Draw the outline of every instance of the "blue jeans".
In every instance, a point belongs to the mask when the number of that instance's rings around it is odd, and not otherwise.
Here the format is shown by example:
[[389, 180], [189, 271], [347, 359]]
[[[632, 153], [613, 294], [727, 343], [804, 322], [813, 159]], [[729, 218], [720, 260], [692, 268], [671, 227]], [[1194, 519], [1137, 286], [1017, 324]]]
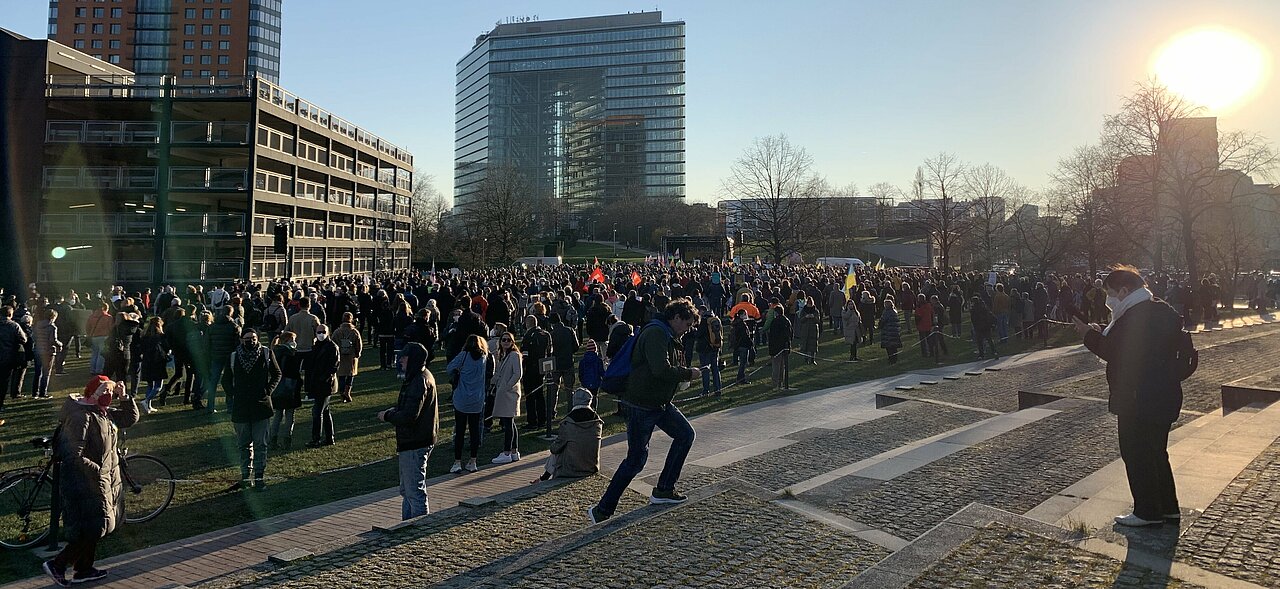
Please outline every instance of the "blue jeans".
[[619, 402], [626, 412], [628, 453], [615, 473], [598, 505], [601, 514], [607, 517], [613, 514], [623, 492], [646, 465], [649, 453], [649, 443], [655, 426], [673, 439], [656, 488], [662, 490], [673, 490], [695, 438], [694, 430], [685, 417], [673, 404], [668, 403], [661, 409], [642, 408], [625, 402]]
[[997, 333], [1001, 341], [1005, 341], [1008, 339], [1009, 317], [1008, 313], [996, 314], [997, 324]]
[[737, 382], [746, 382], [746, 369], [750, 361], [751, 347], [738, 347], [735, 355], [738, 368]]
[[[699, 367], [701, 372], [703, 388], [703, 394], [719, 394], [721, 387], [721, 371], [718, 350], [707, 352], [699, 352]], [[714, 389], [710, 388], [712, 383], [714, 383]]]
[[400, 493], [402, 497], [402, 520], [406, 520], [429, 513], [429, 502], [426, 491], [426, 473], [428, 461], [434, 446], [429, 446], [422, 448], [398, 452], [398, 459], [400, 483]]
[[[215, 409], [218, 388], [224, 371], [227, 367], [229, 356], [221, 359], [212, 359], [210, 362], [210, 369], [208, 375], [208, 379], [205, 383], [205, 389], [207, 405], [207, 410], [212, 413]], [[229, 395], [227, 399], [228, 405], [228, 411], [230, 408], [230, 399]]]
[[262, 479], [267, 461], [267, 443], [269, 418], [251, 422], [234, 422], [233, 426], [236, 437], [236, 442], [240, 457], [241, 480], [248, 480], [251, 474], [256, 479]]

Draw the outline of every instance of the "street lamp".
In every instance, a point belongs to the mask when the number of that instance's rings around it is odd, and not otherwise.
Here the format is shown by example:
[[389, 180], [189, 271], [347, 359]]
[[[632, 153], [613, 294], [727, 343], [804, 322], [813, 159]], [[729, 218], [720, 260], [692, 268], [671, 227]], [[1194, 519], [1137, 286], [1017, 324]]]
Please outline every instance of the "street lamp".
[[638, 249], [640, 245], [640, 234], [642, 227], [643, 226], [637, 226], [636, 231], [636, 237], [635, 244]]
[[617, 260], [617, 223], [615, 222], [612, 229], [613, 253], [613, 257]]

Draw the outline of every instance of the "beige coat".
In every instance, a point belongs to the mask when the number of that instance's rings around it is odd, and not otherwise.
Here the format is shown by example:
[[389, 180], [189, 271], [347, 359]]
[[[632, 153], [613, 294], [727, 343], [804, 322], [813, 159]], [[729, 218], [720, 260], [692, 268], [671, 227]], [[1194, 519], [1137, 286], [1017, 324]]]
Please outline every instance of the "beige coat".
[[495, 354], [494, 358], [497, 362], [495, 373], [492, 381], [496, 390], [492, 416], [496, 418], [503, 417], [516, 417], [520, 415], [521, 399], [522, 393], [521, 380], [523, 373], [522, 356], [520, 352], [513, 351], [500, 361]]
[[332, 335], [332, 340], [338, 347], [340, 353], [339, 358], [338, 376], [354, 376], [358, 374], [359, 359], [362, 352], [363, 343], [361, 335], [357, 329], [350, 323], [344, 323], [337, 328]]
[[67, 537], [74, 539], [98, 539], [110, 533], [123, 521], [123, 483], [116, 449], [119, 427], [130, 427], [139, 420], [139, 411], [132, 397], [118, 403], [104, 414], [93, 407], [82, 405], [75, 400], [80, 395], [74, 395], [65, 400], [62, 410], [57, 455], [61, 462], [60, 491], [63, 498], [62, 514]]

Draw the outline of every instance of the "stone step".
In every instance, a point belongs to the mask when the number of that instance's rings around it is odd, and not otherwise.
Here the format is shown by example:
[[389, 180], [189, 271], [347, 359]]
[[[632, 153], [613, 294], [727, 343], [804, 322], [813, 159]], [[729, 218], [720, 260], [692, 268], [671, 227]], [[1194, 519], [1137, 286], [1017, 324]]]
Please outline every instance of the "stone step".
[[[220, 589], [247, 586], [288, 586], [305, 581], [310, 586], [346, 587], [351, 586], [402, 586], [405, 579], [412, 578], [418, 587], [442, 582], [579, 530], [588, 525], [584, 509], [599, 498], [608, 482], [600, 476], [594, 476], [579, 480], [541, 483], [493, 497], [491, 502], [481, 502], [475, 507], [460, 506], [368, 533], [362, 542], [317, 551], [312, 557], [281, 563], [270, 563], [198, 585], [201, 589]], [[625, 514], [646, 505], [648, 499], [628, 490], [619, 505], [619, 514]]]

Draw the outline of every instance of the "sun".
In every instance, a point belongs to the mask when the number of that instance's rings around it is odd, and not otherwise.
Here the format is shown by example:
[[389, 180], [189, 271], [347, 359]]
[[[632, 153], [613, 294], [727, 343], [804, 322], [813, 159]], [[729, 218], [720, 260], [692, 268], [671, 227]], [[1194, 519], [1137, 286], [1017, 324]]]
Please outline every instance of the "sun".
[[1221, 113], [1244, 104], [1261, 89], [1269, 73], [1269, 55], [1259, 44], [1240, 32], [1220, 27], [1192, 29], [1176, 35], [1154, 54], [1150, 69], [1159, 82], [1189, 101], [1205, 107], [1215, 113]]

